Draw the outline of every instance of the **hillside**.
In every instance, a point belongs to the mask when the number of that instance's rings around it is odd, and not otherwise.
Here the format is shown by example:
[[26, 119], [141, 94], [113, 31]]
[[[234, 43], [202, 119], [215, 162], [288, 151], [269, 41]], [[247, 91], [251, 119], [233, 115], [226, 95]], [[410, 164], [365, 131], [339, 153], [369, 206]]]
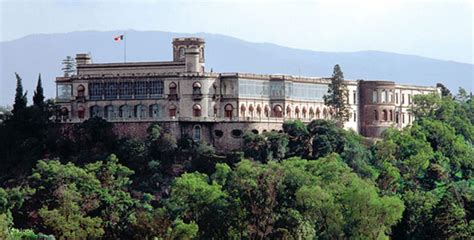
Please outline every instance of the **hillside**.
[[[311, 76], [330, 76], [334, 64], [340, 64], [347, 79], [378, 79], [393, 80], [400, 83], [406, 83], [422, 85], [434, 85], [438, 82], [442, 82], [451, 89], [455, 91], [461, 86], [472, 91], [474, 79], [474, 65], [449, 61], [444, 61], [416, 56], [374, 51], [348, 52], [321, 52], [289, 48], [269, 43], [253, 43], [222, 35], [202, 33], [188, 34], [153, 31], [127, 31], [127, 56], [129, 61], [144, 61], [171, 60], [171, 42], [173, 37], [190, 36], [198, 36], [206, 39], [206, 62], [207, 70], [212, 69], [216, 72], [233, 72], [278, 73]], [[61, 75], [61, 60], [68, 55], [72, 56], [80, 52], [91, 52], [94, 62], [118, 62], [123, 60], [123, 49], [121, 43], [113, 42], [113, 36], [121, 33], [116, 31], [103, 32], [93, 31], [78, 32], [55, 34], [36, 34], [12, 41], [0, 42], [0, 105], [12, 104], [15, 85], [14, 72], [18, 72], [23, 78], [24, 86], [29, 92], [28, 96], [31, 97], [37, 78], [38, 72], [42, 74], [46, 97], [51, 97], [55, 96], [54, 78]]]

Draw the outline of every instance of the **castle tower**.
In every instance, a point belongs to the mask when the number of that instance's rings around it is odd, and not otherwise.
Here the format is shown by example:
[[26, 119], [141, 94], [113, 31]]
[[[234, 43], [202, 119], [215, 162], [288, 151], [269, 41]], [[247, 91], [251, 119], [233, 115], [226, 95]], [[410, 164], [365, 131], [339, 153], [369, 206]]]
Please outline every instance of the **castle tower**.
[[205, 43], [204, 39], [200, 38], [173, 38], [173, 61], [178, 62], [186, 62], [186, 68], [187, 72], [204, 72], [205, 61], [204, 52], [205, 47]]

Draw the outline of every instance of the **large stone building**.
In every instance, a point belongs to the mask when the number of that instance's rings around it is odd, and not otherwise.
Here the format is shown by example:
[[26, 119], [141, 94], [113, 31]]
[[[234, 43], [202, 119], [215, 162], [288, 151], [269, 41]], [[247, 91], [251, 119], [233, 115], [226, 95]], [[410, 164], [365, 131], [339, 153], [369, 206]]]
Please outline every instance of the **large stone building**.
[[[285, 75], [270, 75], [243, 73], [218, 73], [205, 71], [205, 41], [200, 38], [177, 38], [173, 40], [173, 61], [157, 62], [93, 63], [89, 54], [76, 54], [77, 74], [71, 76], [57, 77], [57, 102], [62, 106], [63, 122], [78, 123], [96, 115], [115, 123], [114, 127], [121, 136], [143, 137], [147, 128], [151, 122], [160, 122], [164, 128], [178, 138], [187, 135], [197, 140], [203, 140], [213, 144], [220, 149], [231, 149], [239, 147], [242, 142], [242, 136], [245, 131], [260, 133], [266, 131], [280, 131], [284, 120], [299, 119], [306, 123], [316, 119], [330, 119], [334, 111], [324, 105], [323, 97], [327, 92], [330, 78], [301, 77]], [[437, 92], [435, 87], [401, 85], [388, 81], [380, 81], [348, 80], [349, 102], [351, 110], [351, 118], [344, 126], [368, 137], [377, 137], [385, 129], [391, 126], [401, 128], [410, 124], [414, 119], [409, 110], [413, 95]]]

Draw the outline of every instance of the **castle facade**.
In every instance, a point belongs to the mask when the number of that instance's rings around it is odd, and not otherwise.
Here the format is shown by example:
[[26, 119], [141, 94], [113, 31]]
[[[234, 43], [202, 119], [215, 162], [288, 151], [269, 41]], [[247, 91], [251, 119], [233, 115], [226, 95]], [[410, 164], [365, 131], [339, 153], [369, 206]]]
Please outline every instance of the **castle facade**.
[[[114, 123], [114, 127], [120, 136], [138, 137], [145, 136], [147, 127], [154, 122], [159, 122], [166, 130], [177, 138], [187, 135], [197, 141], [203, 140], [212, 144], [219, 149], [228, 150], [241, 147], [243, 132], [250, 131], [257, 133], [268, 131], [281, 131], [283, 121], [298, 119], [306, 123], [316, 119], [331, 119], [333, 113], [332, 109], [324, 105], [323, 97], [327, 92], [331, 79], [323, 77], [316, 78], [285, 75], [269, 75], [245, 73], [218, 73], [205, 71], [205, 41], [200, 38], [175, 38], [172, 43], [173, 51], [173, 61], [155, 62], [93, 63], [89, 54], [76, 54], [77, 74], [56, 78], [57, 92], [57, 102], [61, 107], [62, 121], [66, 123], [77, 123], [96, 116]], [[403, 85], [388, 81], [345, 80], [349, 92], [350, 118], [345, 124], [345, 128], [353, 130], [367, 137], [379, 137], [383, 130], [389, 127], [403, 128], [413, 122], [414, 118], [409, 109], [414, 95], [431, 93], [439, 91], [434, 87]]]

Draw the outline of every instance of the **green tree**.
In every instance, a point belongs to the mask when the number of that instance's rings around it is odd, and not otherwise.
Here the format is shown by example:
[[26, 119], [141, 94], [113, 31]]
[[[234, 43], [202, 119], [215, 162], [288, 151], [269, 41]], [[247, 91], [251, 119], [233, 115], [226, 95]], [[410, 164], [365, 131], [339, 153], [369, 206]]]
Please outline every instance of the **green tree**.
[[15, 101], [14, 101], [12, 113], [15, 114], [13, 115], [17, 114], [23, 110], [26, 109], [27, 105], [27, 99], [26, 94], [27, 96], [27, 92], [23, 93], [23, 91], [22, 80], [18, 73], [15, 73], [15, 74], [17, 81], [15, 97]]
[[62, 70], [63, 70], [65, 78], [66, 77], [68, 77], [72, 75], [76, 72], [76, 64], [74, 59], [70, 56], [66, 56], [66, 57], [62, 62], [63, 66]]
[[344, 82], [344, 77], [340, 67], [337, 63], [334, 67], [331, 82], [328, 87], [328, 94], [324, 96], [324, 101], [327, 106], [331, 107], [334, 111], [334, 117], [338, 126], [343, 128], [344, 123], [349, 120], [349, 115], [350, 113], [348, 104], [349, 96], [346, 84]]
[[34, 93], [33, 100], [34, 105], [43, 110], [45, 105], [44, 100], [45, 99], [43, 91], [42, 83], [41, 78], [41, 74], [39, 74], [36, 89]]

